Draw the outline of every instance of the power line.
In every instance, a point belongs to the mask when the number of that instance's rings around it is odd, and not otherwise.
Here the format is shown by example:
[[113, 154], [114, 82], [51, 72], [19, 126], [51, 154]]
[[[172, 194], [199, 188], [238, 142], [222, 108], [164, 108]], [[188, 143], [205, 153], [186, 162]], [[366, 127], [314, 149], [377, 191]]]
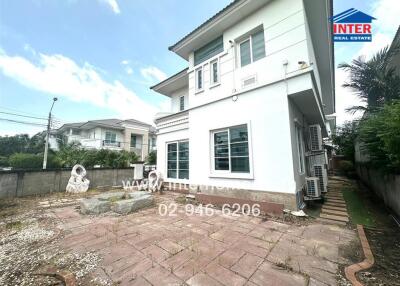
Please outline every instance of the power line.
[[22, 121], [15, 120], [4, 118], [0, 118], [0, 121], [5, 121], [14, 123], [30, 125], [35, 126], [44, 127], [48, 126], [45, 124], [36, 123], [32, 122]]
[[0, 106], [0, 109], [2, 109], [10, 111], [19, 113], [24, 114], [30, 115], [33, 116], [42, 116], [37, 114], [24, 111], [22, 111], [15, 109], [2, 106]]
[[28, 118], [43, 120], [47, 120], [46, 118], [36, 117], [32, 116], [24, 115], [13, 113], [0, 111], [0, 113], [5, 114], [16, 116], [18, 116]]

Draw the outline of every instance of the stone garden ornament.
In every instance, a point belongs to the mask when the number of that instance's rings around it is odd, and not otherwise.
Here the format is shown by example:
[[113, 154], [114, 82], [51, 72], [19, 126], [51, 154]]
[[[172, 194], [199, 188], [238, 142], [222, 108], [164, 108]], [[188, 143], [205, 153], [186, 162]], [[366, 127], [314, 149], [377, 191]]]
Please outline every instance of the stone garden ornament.
[[87, 191], [89, 187], [90, 182], [86, 177], [85, 179], [86, 173], [86, 172], [85, 168], [81, 165], [77, 164], [73, 168], [71, 172], [71, 176], [69, 180], [66, 188], [66, 192], [71, 193], [83, 193]]

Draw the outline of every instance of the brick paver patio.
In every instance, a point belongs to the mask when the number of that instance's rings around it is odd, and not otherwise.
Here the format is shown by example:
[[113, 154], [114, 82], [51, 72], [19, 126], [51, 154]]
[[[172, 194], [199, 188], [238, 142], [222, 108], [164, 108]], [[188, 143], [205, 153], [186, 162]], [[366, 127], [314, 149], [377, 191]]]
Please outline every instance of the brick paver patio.
[[[353, 231], [334, 225], [312, 224], [305, 226], [291, 225], [249, 216], [224, 216], [220, 210], [212, 216], [196, 214], [190, 216], [185, 213], [184, 205], [178, 205], [177, 216], [159, 216], [157, 206], [124, 216], [82, 216], [73, 206], [47, 210], [53, 216], [58, 218], [60, 226], [66, 234], [60, 242], [60, 247], [72, 252], [84, 252], [93, 251], [101, 255], [102, 259], [96, 271], [92, 273], [93, 277], [121, 285], [307, 285], [336, 285], [336, 275], [340, 264], [347, 264], [346, 260], [339, 255], [339, 247], [348, 243], [356, 237]], [[173, 202], [174, 195], [168, 194], [157, 198], [157, 201]]]

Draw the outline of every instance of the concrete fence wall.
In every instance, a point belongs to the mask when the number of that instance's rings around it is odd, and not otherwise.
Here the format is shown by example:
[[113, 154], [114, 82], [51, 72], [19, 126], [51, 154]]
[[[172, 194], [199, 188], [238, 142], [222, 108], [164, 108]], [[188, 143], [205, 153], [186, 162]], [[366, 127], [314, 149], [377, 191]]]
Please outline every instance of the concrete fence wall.
[[[71, 169], [62, 169], [60, 170], [40, 170], [12, 171], [0, 172], [0, 199], [5, 198], [19, 197], [33, 195], [37, 195], [55, 192], [64, 192], [71, 174]], [[123, 180], [131, 180], [135, 178], [134, 172], [135, 168], [126, 168], [122, 169], [91, 169], [87, 170], [87, 177], [90, 181], [90, 188], [93, 188], [103, 186], [121, 186]]]
[[400, 175], [384, 174], [380, 171], [369, 168], [363, 165], [357, 165], [356, 167], [358, 175], [363, 182], [378, 195], [391, 210], [395, 212], [398, 217], [400, 217]]

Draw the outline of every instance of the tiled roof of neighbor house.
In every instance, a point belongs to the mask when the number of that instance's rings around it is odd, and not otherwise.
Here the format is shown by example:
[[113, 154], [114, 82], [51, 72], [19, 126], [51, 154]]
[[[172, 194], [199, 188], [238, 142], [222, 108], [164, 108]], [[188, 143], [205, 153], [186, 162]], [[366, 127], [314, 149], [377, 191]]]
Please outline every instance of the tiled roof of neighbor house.
[[120, 120], [122, 119], [104, 119], [100, 120], [90, 120], [86, 122], [73, 123], [69, 123], [65, 124], [58, 129], [69, 128], [79, 128], [87, 124], [89, 124], [107, 126], [120, 129], [123, 128], [121, 124], [124, 123], [128, 123], [137, 124], [145, 126], [151, 127], [151, 125], [134, 119]]
[[172, 50], [177, 46], [188, 38], [195, 33], [201, 29], [205, 26], [212, 21], [216, 19], [222, 14], [226, 11], [232, 8], [238, 3], [244, 1], [242, 0], [234, 0], [229, 4], [206, 21], [196, 28], [191, 32], [185, 36], [180, 40], [173, 45], [168, 48], [170, 50]]

